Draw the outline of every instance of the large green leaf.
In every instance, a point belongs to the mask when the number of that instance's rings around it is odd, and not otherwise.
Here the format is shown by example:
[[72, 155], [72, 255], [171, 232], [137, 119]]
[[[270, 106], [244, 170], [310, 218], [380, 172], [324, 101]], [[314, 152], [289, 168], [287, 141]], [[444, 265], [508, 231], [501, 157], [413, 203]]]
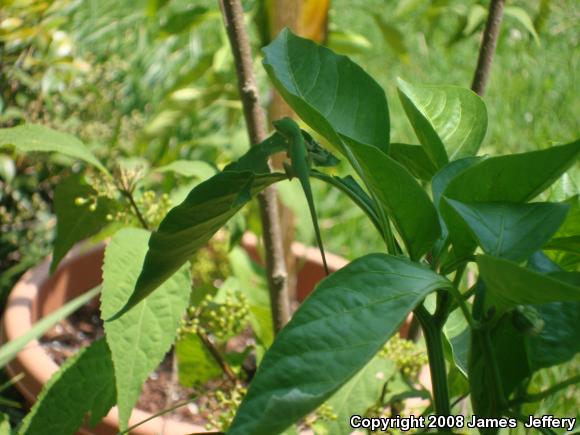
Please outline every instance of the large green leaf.
[[21, 351], [31, 340], [40, 338], [46, 331], [63, 319], [67, 317], [79, 308], [88, 302], [100, 292], [100, 286], [87, 292], [68, 302], [58, 309], [36, 322], [27, 332], [8, 342], [0, 347], [0, 367], [3, 367]]
[[382, 390], [384, 385], [397, 370], [397, 368], [394, 362], [379, 357], [375, 357], [361, 370], [345, 384], [327, 401], [337, 418], [325, 423], [325, 427], [331, 435], [349, 435], [354, 430], [350, 425], [350, 417], [353, 415], [364, 415], [368, 408], [375, 404], [381, 396]]
[[[467, 203], [492, 202], [509, 202], [516, 203], [527, 202], [542, 192], [568, 169], [576, 160], [580, 151], [580, 140], [569, 144], [526, 153], [488, 158], [480, 161], [462, 171], [449, 181], [443, 193], [445, 197]], [[451, 208], [447, 202], [440, 202], [439, 207], [447, 228], [453, 228], [452, 241], [457, 255], [464, 255], [469, 253], [475, 248], [475, 244], [471, 239], [467, 225]]]
[[381, 254], [370, 254], [356, 260], [324, 280], [301, 306], [286, 327], [282, 330], [264, 358], [230, 429], [229, 435], [250, 434], [257, 435], [279, 433], [296, 421], [319, 406], [366, 365], [403, 322], [410, 311], [415, 308], [426, 295], [437, 289], [448, 288], [450, 284], [446, 279], [423, 267], [404, 258]]
[[437, 170], [435, 166], [431, 161], [422, 146], [398, 143], [391, 143], [389, 151], [389, 155], [395, 160], [408, 169], [413, 176], [424, 181], [430, 181]]
[[90, 346], [79, 351], [65, 362], [59, 371], [53, 375], [40, 394], [35, 404], [24, 420], [18, 432], [22, 435], [43, 435], [48, 434], [73, 435], [83, 423], [86, 414], [90, 413], [89, 424], [94, 426], [104, 417], [115, 403], [115, 382], [112, 362], [110, 352], [104, 339], [95, 342]]
[[[51, 273], [55, 270], [60, 262], [71, 248], [78, 242], [96, 234], [109, 223], [105, 217], [115, 209], [115, 202], [105, 197], [99, 197], [94, 205], [88, 198], [96, 197], [97, 193], [91, 186], [87, 184], [82, 174], [75, 174], [59, 182], [55, 189], [54, 202], [54, 208], [57, 218], [57, 226], [51, 268]], [[76, 198], [83, 198], [87, 202], [77, 205]], [[92, 209], [95, 204], [97, 208]]]
[[526, 202], [532, 199], [542, 192], [566, 171], [569, 167], [575, 163], [580, 152], [580, 139], [569, 144], [553, 147], [543, 150], [517, 154], [487, 158], [461, 172], [449, 182], [444, 192], [446, 197], [464, 202]]
[[[433, 202], [437, 211], [440, 212], [440, 202], [444, 191], [449, 183], [459, 174], [471, 166], [482, 160], [482, 157], [467, 157], [450, 162], [438, 171], [432, 178], [431, 183]], [[439, 212], [439, 221], [441, 228], [441, 237], [437, 242], [433, 250], [434, 258], [438, 258], [442, 251], [446, 246], [447, 241], [449, 234], [447, 227], [444, 220]]]
[[563, 251], [572, 254], [576, 254], [580, 253], [580, 196], [577, 195], [562, 202], [570, 207], [570, 209], [563, 224], [559, 228], [554, 237], [544, 248], [545, 249]]
[[435, 208], [428, 195], [415, 178], [402, 166], [379, 149], [375, 147], [351, 143], [351, 149], [364, 173], [368, 187], [374, 194], [391, 217], [405, 244], [412, 259], [417, 259], [430, 249], [434, 242], [440, 236], [440, 230], [438, 216]]
[[56, 152], [77, 159], [83, 160], [106, 172], [106, 170], [102, 164], [85, 146], [82, 142], [73, 136], [49, 128], [44, 126], [31, 124], [26, 124], [15, 127], [0, 130], [0, 149], [9, 146], [14, 146], [18, 152]]
[[468, 89], [452, 86], [436, 86], [414, 85], [399, 79], [398, 84], [399, 96], [407, 115], [420, 142], [433, 163], [439, 168], [445, 165], [448, 161], [463, 157], [475, 155], [484, 139], [487, 127], [487, 111], [483, 100], [476, 94]]
[[481, 255], [477, 257], [480, 274], [485, 283], [490, 300], [486, 301], [486, 305], [496, 305], [496, 308], [511, 308], [517, 305], [534, 304], [544, 304], [559, 301], [580, 301], [580, 287], [548, 275], [544, 275], [529, 269], [523, 268], [510, 261], [486, 255]]
[[[111, 351], [114, 364], [120, 427], [125, 430], [133, 408], [138, 399], [143, 384], [149, 375], [159, 364], [173, 343], [180, 320], [189, 302], [191, 283], [189, 268], [186, 264], [160, 286], [157, 291], [140, 302], [122, 316], [112, 321], [105, 322], [106, 339]], [[101, 300], [101, 313], [105, 320], [121, 309], [132, 292], [142, 267], [147, 250], [150, 233], [144, 230], [133, 228], [125, 228], [115, 234], [106, 249], [103, 268], [103, 280]]]
[[544, 323], [544, 325], [539, 335], [536, 336], [526, 337], [525, 343], [531, 368], [535, 370], [563, 363], [569, 360], [580, 351], [580, 302], [556, 302], [549, 304], [541, 305], [536, 307]]
[[[552, 236], [557, 230], [565, 219], [570, 206], [564, 204], [550, 203], [517, 204], [509, 203], [466, 203], [444, 198], [444, 200], [465, 223], [468, 227], [473, 239], [483, 250], [487, 254], [516, 261], [526, 260], [535, 251], [541, 248]], [[455, 228], [450, 227], [452, 236]]]
[[347, 57], [336, 54], [329, 49], [297, 36], [285, 28], [271, 44], [264, 48], [264, 66], [275, 86], [286, 101], [307, 124], [327, 139], [339, 149], [344, 150], [343, 140], [356, 142], [386, 148], [389, 143], [389, 117], [387, 101], [383, 90], [369, 75]]

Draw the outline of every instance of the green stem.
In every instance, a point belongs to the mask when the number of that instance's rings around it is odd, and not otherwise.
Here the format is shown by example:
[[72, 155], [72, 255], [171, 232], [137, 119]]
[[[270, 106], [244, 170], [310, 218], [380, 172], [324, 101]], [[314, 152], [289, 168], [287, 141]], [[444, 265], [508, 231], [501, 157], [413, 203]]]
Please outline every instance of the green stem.
[[559, 383], [541, 392], [533, 394], [526, 394], [520, 397], [518, 397], [510, 401], [510, 405], [515, 405], [527, 402], [537, 402], [542, 400], [563, 389], [575, 384], [580, 383], [580, 375], [578, 375], [573, 377]]
[[433, 318], [423, 305], [419, 305], [414, 311], [422, 327], [427, 347], [433, 392], [434, 408], [436, 414], [446, 416], [451, 414], [447, 381], [447, 375], [443, 349], [442, 340], [442, 329], [438, 328]]

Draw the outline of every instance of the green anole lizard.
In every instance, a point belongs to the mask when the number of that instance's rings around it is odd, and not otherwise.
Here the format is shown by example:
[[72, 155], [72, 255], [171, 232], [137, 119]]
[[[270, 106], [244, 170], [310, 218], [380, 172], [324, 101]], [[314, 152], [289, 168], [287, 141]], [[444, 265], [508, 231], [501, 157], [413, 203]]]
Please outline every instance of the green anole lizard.
[[308, 149], [301, 130], [297, 123], [287, 117], [273, 122], [275, 129], [288, 141], [288, 152], [287, 154], [290, 159], [290, 165], [284, 162], [284, 167], [287, 175], [291, 178], [295, 177], [299, 180], [305, 195], [307, 201], [311, 216], [319, 249], [320, 249], [325, 271], [328, 276], [329, 272], [319, 227], [309, 178], [311, 165]]

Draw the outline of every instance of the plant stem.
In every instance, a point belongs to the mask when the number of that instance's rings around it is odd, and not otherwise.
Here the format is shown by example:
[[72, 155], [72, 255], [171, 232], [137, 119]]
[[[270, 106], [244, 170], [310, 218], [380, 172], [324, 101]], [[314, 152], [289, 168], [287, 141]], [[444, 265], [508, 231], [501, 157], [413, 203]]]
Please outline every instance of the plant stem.
[[496, 48], [503, 15], [505, 0], [491, 0], [488, 16], [479, 53], [478, 61], [471, 88], [475, 92], [480, 96], [484, 95], [489, 77], [493, 58]]
[[129, 427], [125, 430], [117, 433], [117, 435], [122, 435], [127, 434], [134, 430], [134, 429], [151, 420], [171, 412], [177, 409], [190, 403], [196, 399], [193, 398], [179, 402], [172, 406], [168, 408], [164, 409], [133, 425]]
[[127, 190], [121, 190], [122, 194], [127, 198], [133, 210], [141, 225], [145, 230], [149, 230], [149, 227], [145, 219], [137, 205], [131, 192]]
[[533, 394], [526, 394], [520, 397], [515, 398], [514, 400], [510, 401], [510, 405], [515, 405], [527, 402], [537, 402], [543, 400], [543, 399], [552, 395], [560, 390], [568, 387], [575, 384], [580, 383], [580, 375], [578, 375], [573, 377], [559, 383], [541, 392]]
[[238, 381], [237, 377], [222, 356], [218, 350], [206, 335], [198, 330], [197, 334], [199, 338], [226, 375], [230, 381], [234, 384]]
[[[252, 66], [252, 58], [249, 40], [244, 23], [244, 15], [240, 0], [221, 0], [220, 4], [234, 59], [238, 81], [238, 86], [248, 133], [251, 144], [258, 144], [266, 138], [265, 121], [265, 114], [259, 103], [259, 94]], [[271, 186], [258, 195], [263, 232], [265, 252], [265, 259], [274, 329], [277, 333], [289, 321], [290, 313], [288, 290], [288, 278], [286, 269], [280, 224], [277, 198], [275, 189]]]
[[419, 305], [414, 312], [422, 326], [428, 353], [431, 377], [433, 392], [434, 408], [436, 414], [446, 416], [451, 414], [447, 381], [447, 375], [442, 343], [442, 333], [441, 329], [437, 327], [433, 318], [423, 305]]

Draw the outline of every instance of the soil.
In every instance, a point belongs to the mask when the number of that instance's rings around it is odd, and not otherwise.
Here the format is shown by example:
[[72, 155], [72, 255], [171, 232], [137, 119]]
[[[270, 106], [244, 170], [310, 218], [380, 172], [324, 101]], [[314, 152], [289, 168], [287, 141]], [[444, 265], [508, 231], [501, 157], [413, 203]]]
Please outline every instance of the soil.
[[[201, 397], [167, 414], [177, 420], [204, 426], [207, 422], [207, 416], [202, 415], [200, 409], [206, 408], [208, 398], [198, 390], [182, 386], [178, 381], [173, 369], [173, 351], [170, 351], [156, 370], [150, 374], [144, 386], [136, 407], [144, 411], [155, 413], [163, 410], [192, 397]], [[62, 365], [66, 359], [73, 355], [81, 348], [87, 346], [104, 335], [103, 324], [99, 314], [98, 304], [93, 302], [84, 306], [49, 330], [40, 340], [41, 344], [50, 356], [58, 365]], [[201, 392], [219, 388], [221, 381], [215, 381], [202, 388]]]

